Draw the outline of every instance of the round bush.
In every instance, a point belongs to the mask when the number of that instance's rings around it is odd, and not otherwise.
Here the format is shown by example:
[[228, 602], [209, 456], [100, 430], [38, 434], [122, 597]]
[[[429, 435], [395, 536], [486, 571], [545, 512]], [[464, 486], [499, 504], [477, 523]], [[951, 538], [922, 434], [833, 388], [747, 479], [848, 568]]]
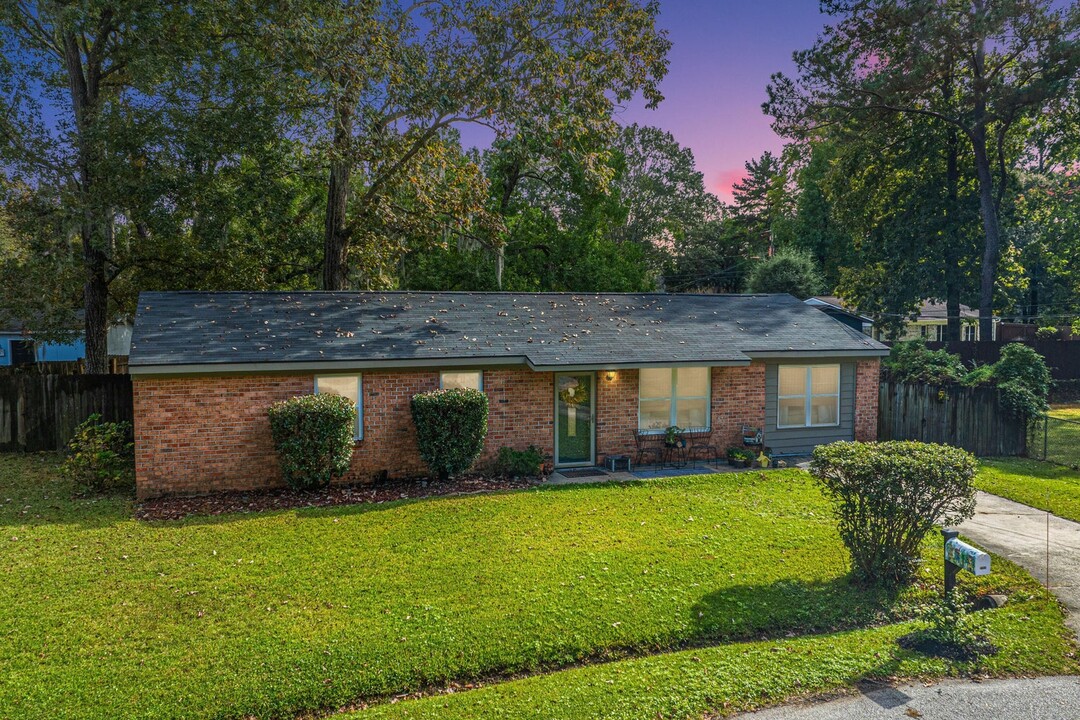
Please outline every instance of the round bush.
[[134, 483], [134, 451], [131, 422], [102, 422], [100, 414], [94, 413], [78, 426], [72, 439], [68, 445], [68, 454], [61, 468], [62, 475], [84, 490], [99, 491], [111, 486], [127, 486]]
[[420, 455], [435, 476], [442, 480], [461, 474], [470, 468], [482, 452], [487, 431], [488, 405], [487, 397], [483, 392], [473, 389], [449, 389], [417, 394], [411, 398], [411, 410], [416, 430]]
[[308, 489], [326, 487], [334, 477], [340, 477], [348, 471], [354, 446], [354, 429], [356, 425], [356, 408], [351, 400], [342, 396], [327, 394], [315, 394], [296, 397], [273, 404], [268, 411], [273, 441], [284, 479], [289, 486], [295, 489]]
[[841, 442], [820, 446], [814, 451], [810, 469], [834, 503], [840, 536], [850, 554], [854, 576], [858, 581], [870, 584], [897, 584], [909, 581], [914, 574], [926, 536], [938, 523], [955, 524], [974, 515], [975, 504], [974, 478], [977, 466], [974, 456], [964, 450], [944, 445], [905, 441], [875, 443]]

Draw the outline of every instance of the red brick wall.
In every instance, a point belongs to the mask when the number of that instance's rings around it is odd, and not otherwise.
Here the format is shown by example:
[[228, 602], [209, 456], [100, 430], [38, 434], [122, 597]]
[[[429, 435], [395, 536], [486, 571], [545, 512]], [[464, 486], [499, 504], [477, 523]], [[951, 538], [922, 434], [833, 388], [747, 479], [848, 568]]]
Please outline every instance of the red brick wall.
[[873, 441], [877, 439], [880, 367], [880, 360], [876, 358], [872, 360], [859, 361], [856, 366], [856, 381], [855, 430], [855, 441]]
[[271, 442], [266, 408], [275, 401], [311, 392], [313, 378], [300, 376], [234, 376], [160, 379], [135, 379], [133, 383], [137, 489], [140, 498], [169, 494], [182, 494], [248, 488], [279, 483], [280, 475]]
[[[282, 484], [270, 437], [267, 409], [273, 402], [313, 392], [314, 376], [245, 376], [186, 378], [135, 378], [134, 387], [137, 486], [139, 497], [270, 487]], [[439, 387], [439, 373], [428, 371], [365, 372], [363, 374], [364, 438], [355, 445], [350, 472], [339, 481], [343, 483], [369, 482], [385, 471], [389, 477], [425, 476], [427, 470], [418, 453], [409, 405], [412, 395]], [[484, 371], [484, 385], [490, 404], [488, 439], [481, 462], [493, 460], [500, 446], [522, 449], [534, 444], [549, 456], [553, 451], [552, 374], [516, 369]]]
[[596, 424], [596, 447], [597, 461], [602, 462], [607, 455], [627, 455], [632, 457], [636, 451], [636, 445], [633, 433], [637, 428], [638, 420], [638, 371], [634, 369], [617, 371], [612, 380], [606, 380], [606, 372], [597, 372]]
[[[139, 497], [269, 487], [282, 482], [271, 442], [266, 410], [271, 403], [313, 391], [313, 376], [245, 376], [182, 378], [135, 378], [134, 391], [137, 484]], [[355, 447], [350, 472], [339, 481], [346, 483], [370, 482], [384, 472], [390, 477], [423, 476], [427, 471], [417, 451], [409, 404], [412, 394], [438, 388], [437, 371], [370, 371], [363, 374], [364, 437]], [[523, 449], [533, 444], [550, 457], [553, 453], [553, 374], [519, 369], [485, 370], [484, 387], [490, 402], [488, 439], [480, 463], [491, 462], [501, 446]], [[720, 367], [712, 369], [712, 401], [713, 442], [721, 453], [730, 445], [740, 445], [742, 425], [763, 426], [765, 406], [765, 363], [755, 362], [747, 367]], [[619, 370], [610, 381], [604, 372], [597, 372], [596, 459], [601, 462], [609, 454], [634, 455], [633, 431], [637, 425], [637, 370]], [[878, 360], [858, 362], [856, 393], [856, 439], [876, 438]]]
[[765, 420], [765, 364], [760, 361], [753, 361], [750, 366], [736, 367], [719, 367], [713, 369], [712, 384], [713, 442], [723, 454], [729, 446], [742, 446], [742, 429], [744, 425], [763, 428]]

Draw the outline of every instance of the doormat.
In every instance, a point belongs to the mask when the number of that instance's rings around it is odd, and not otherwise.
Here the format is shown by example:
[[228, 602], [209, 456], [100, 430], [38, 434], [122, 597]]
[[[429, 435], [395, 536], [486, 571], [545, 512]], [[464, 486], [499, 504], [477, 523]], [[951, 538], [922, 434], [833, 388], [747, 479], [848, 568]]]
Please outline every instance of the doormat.
[[578, 478], [601, 477], [608, 475], [606, 471], [600, 468], [581, 468], [583, 469], [561, 470], [556, 471], [563, 476], [569, 478]]

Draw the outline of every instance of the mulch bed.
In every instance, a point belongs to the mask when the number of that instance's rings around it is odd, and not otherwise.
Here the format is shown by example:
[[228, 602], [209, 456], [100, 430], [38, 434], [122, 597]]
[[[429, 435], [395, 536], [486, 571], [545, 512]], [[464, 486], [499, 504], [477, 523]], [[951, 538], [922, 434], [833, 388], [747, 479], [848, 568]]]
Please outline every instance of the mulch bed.
[[493, 478], [469, 477], [443, 482], [418, 480], [382, 481], [372, 485], [337, 486], [315, 491], [298, 491], [285, 488], [269, 490], [231, 492], [189, 497], [172, 497], [147, 500], [136, 505], [135, 516], [142, 520], [176, 520], [192, 515], [214, 515], [300, 508], [363, 504], [377, 504], [406, 499], [461, 495], [531, 487], [539, 484], [539, 480], [524, 478]]

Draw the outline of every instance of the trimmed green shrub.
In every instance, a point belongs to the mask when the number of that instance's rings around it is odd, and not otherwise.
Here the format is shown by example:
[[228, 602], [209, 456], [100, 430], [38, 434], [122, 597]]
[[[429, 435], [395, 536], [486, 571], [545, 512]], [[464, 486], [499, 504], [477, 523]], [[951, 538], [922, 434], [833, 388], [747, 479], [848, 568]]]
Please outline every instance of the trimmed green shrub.
[[134, 483], [134, 447], [132, 439], [132, 425], [128, 422], [102, 422], [100, 414], [94, 413], [78, 426], [72, 439], [68, 445], [68, 455], [61, 467], [61, 474], [84, 490], [100, 491], [108, 487], [129, 486]]
[[840, 537], [849, 551], [855, 580], [869, 584], [898, 584], [907, 582], [913, 577], [924, 540], [937, 523], [954, 524], [971, 517], [975, 507], [974, 478], [977, 466], [974, 456], [964, 450], [944, 445], [905, 441], [890, 441], [877, 443], [839, 442], [817, 447], [813, 454], [810, 471], [834, 503]]
[[495, 470], [498, 475], [505, 477], [534, 477], [540, 474], [545, 456], [534, 446], [530, 446], [525, 450], [520, 451], [507, 447], [503, 447], [499, 449], [495, 465]]
[[293, 398], [275, 403], [268, 410], [272, 436], [284, 480], [291, 488], [300, 490], [326, 487], [334, 477], [340, 477], [348, 471], [355, 442], [354, 438], [357, 416], [356, 408], [351, 400], [342, 396], [329, 394], [313, 394]]
[[486, 395], [482, 392], [474, 389], [450, 389], [417, 394], [412, 397], [410, 405], [413, 419], [416, 429], [420, 455], [434, 475], [442, 480], [461, 474], [470, 468], [482, 452], [487, 431], [488, 403]]
[[943, 349], [939, 350], [930, 350], [923, 339], [896, 343], [883, 363], [893, 379], [902, 382], [921, 382], [942, 385], [958, 381], [966, 376], [967, 372], [959, 355], [952, 354]]

